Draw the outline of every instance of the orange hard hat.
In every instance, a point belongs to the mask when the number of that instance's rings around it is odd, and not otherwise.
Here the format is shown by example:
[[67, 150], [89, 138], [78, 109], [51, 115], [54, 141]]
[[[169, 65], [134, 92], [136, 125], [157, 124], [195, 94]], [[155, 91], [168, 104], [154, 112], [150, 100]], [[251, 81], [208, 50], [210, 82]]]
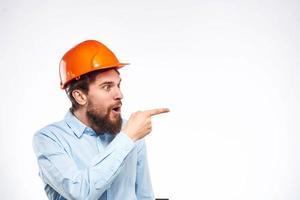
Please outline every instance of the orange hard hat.
[[62, 89], [65, 89], [67, 84], [74, 79], [79, 79], [81, 75], [97, 70], [101, 69], [114, 68], [119, 68], [124, 66], [129, 63], [120, 63], [117, 58], [112, 51], [103, 44], [97, 41], [93, 40], [87, 40], [77, 45], [68, 51], [61, 59], [59, 68], [60, 80], [61, 80], [60, 85]]

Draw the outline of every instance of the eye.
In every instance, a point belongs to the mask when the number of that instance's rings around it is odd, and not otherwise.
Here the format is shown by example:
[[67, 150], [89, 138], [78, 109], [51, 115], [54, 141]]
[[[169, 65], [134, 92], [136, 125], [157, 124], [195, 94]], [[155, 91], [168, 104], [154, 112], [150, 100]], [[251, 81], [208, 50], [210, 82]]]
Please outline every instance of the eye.
[[109, 91], [111, 88], [111, 86], [109, 85], [104, 85], [103, 88], [104, 90]]

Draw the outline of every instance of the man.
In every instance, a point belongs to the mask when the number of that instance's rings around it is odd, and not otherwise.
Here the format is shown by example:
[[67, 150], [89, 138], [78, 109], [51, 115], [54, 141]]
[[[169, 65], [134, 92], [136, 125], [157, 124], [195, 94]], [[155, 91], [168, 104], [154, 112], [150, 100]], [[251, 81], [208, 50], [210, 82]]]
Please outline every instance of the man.
[[152, 190], [148, 167], [145, 142], [143, 138], [151, 132], [151, 116], [170, 111], [165, 108], [134, 112], [126, 123], [121, 117], [122, 95], [120, 88], [121, 79], [117, 68], [123, 67], [127, 63], [120, 63], [114, 54], [104, 45], [98, 41], [88, 40], [77, 45], [68, 51], [63, 57], [60, 63], [60, 70], [61, 88], [66, 90], [67, 94], [71, 101], [72, 106], [63, 120], [49, 125], [41, 129], [34, 135], [33, 144], [39, 167], [39, 174], [45, 185], [45, 190], [49, 199], [53, 199], [112, 200], [139, 200], [154, 199], [154, 195]]

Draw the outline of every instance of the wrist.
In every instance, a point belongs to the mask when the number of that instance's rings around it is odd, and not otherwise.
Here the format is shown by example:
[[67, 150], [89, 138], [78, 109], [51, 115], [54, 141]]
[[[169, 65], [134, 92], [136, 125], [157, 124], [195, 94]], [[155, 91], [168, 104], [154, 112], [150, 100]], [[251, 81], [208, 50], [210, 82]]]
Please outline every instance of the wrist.
[[134, 135], [135, 134], [133, 134], [129, 131], [125, 129], [121, 131], [126, 134], [131, 140], [135, 142], [137, 139]]

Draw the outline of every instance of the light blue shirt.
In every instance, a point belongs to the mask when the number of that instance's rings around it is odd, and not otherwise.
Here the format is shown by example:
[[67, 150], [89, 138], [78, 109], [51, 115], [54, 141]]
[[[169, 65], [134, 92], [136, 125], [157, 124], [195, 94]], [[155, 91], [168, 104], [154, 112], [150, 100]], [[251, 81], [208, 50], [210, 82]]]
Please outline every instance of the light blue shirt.
[[134, 143], [125, 133], [121, 132], [114, 136], [107, 134], [97, 136], [95, 132], [80, 121], [69, 111], [63, 120], [49, 125], [43, 128], [36, 133], [33, 138], [33, 146], [37, 159], [39, 167], [39, 174], [45, 184], [44, 188], [49, 199], [54, 200], [74, 199], [80, 200], [154, 200], [148, 166], [145, 141], [142, 139]]

